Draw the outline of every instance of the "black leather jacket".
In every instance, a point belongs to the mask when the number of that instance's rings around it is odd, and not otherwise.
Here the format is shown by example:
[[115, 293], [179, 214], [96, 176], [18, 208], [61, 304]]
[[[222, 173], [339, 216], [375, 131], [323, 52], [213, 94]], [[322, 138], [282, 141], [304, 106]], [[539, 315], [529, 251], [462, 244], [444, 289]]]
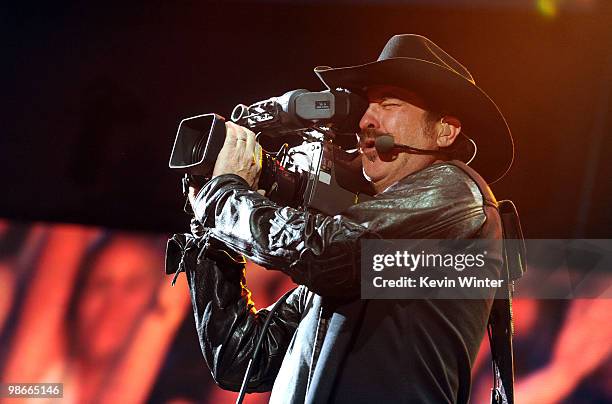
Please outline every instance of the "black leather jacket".
[[[371, 200], [352, 206], [340, 215], [331, 217], [278, 206], [250, 189], [244, 180], [234, 175], [222, 175], [208, 182], [197, 196], [193, 234], [175, 235], [168, 243], [167, 273], [186, 270], [202, 352], [216, 381], [222, 388], [237, 391], [263, 324], [269, 313], [268, 309], [255, 310], [245, 283], [244, 268], [240, 254], [267, 268], [284, 272], [299, 285], [273, 318], [249, 384], [249, 391], [268, 391], [273, 387], [271, 402], [336, 402], [374, 399], [406, 402], [467, 402], [470, 388], [469, 369], [484, 333], [491, 301], [365, 301], [358, 298], [360, 287], [360, 239], [371, 238], [501, 239], [501, 227], [496, 200], [480, 176], [461, 162], [447, 162], [430, 166], [405, 178]], [[493, 251], [488, 256], [497, 267], [501, 268], [501, 252]], [[359, 365], [363, 361], [372, 362], [368, 372], [360, 372]], [[377, 333], [363, 325], [376, 320]], [[396, 388], [388, 389], [382, 385], [394, 379]]]

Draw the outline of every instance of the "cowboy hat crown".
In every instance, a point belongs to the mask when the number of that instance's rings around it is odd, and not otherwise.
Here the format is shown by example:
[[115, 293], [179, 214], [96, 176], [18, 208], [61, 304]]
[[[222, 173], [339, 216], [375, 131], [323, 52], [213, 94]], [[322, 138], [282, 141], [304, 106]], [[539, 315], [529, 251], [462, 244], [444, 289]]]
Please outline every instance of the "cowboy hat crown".
[[464, 66], [433, 42], [424, 36], [413, 34], [394, 35], [387, 43], [376, 61], [360, 65], [336, 68], [321, 66], [315, 68], [315, 72], [328, 88], [364, 89], [377, 85], [391, 85], [408, 89], [417, 93], [425, 99], [429, 109], [459, 118], [462, 124], [462, 132], [474, 140], [477, 144], [478, 152], [471, 164], [490, 183], [497, 181], [507, 173], [514, 159], [514, 147], [511, 133], [505, 119], [499, 109], [490, 97], [476, 85], [474, 78]]

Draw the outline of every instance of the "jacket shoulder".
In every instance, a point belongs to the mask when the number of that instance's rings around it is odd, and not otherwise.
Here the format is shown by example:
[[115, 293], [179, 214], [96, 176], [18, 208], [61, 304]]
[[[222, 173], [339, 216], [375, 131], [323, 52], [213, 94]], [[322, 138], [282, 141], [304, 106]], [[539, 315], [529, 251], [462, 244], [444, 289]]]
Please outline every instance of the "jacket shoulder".
[[460, 170], [466, 176], [475, 183], [483, 197], [485, 204], [489, 204], [497, 207], [498, 203], [492, 191], [483, 177], [472, 168], [466, 164], [458, 160], [454, 160], [446, 163]]
[[432, 165], [403, 179], [383, 192], [380, 196], [387, 197], [400, 197], [416, 193], [424, 195], [431, 194], [431, 198], [427, 198], [429, 204], [435, 203], [436, 200], [444, 203], [461, 201], [470, 205], [491, 205], [497, 207], [497, 202], [491, 190], [481, 176], [474, 170], [460, 161], [451, 161]]
[[357, 204], [345, 211], [344, 215], [384, 238], [469, 238], [479, 233], [486, 221], [488, 209], [496, 209], [490, 194], [484, 195], [475, 179], [466, 171], [456, 165], [445, 162], [427, 167], [404, 178], [371, 200]]

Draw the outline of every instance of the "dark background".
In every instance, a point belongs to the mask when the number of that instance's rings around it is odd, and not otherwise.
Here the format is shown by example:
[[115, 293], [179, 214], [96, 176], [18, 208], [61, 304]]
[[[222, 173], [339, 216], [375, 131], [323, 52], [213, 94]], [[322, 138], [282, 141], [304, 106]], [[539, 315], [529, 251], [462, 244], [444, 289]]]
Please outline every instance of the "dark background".
[[341, 66], [374, 61], [390, 35], [398, 33], [425, 34], [464, 64], [505, 114], [516, 141], [517, 157], [509, 176], [492, 187], [499, 199], [511, 198], [517, 203], [527, 237], [612, 237], [612, 194], [609, 155], [612, 150], [610, 108], [612, 73], [612, 13], [607, 1], [568, 1], [552, 15], [537, 10], [536, 2], [521, 1], [510, 7], [509, 2], [308, 2], [225, 2], [100, 4], [75, 2], [13, 5], [0, 11], [2, 45], [0, 138], [1, 218], [86, 223], [120, 228], [168, 232], [185, 230], [188, 219], [182, 212], [179, 175], [166, 168], [177, 125], [182, 118], [212, 111], [228, 116], [234, 104], [254, 102], [296, 88], [323, 89], [312, 70], [317, 65]]

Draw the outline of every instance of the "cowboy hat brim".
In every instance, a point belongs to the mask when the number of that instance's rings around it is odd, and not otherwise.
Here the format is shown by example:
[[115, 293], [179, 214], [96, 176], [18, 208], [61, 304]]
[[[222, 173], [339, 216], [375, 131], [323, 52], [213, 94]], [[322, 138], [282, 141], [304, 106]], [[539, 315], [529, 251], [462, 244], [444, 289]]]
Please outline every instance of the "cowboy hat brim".
[[411, 90], [423, 97], [433, 110], [458, 117], [461, 122], [463, 133], [475, 141], [478, 149], [476, 156], [470, 165], [483, 176], [488, 183], [492, 183], [503, 177], [510, 168], [514, 158], [514, 145], [510, 130], [500, 110], [489, 96], [475, 84], [454, 71], [434, 63], [417, 58], [396, 57], [354, 66], [337, 68], [323, 67], [315, 67], [315, 72], [324, 84], [330, 89], [342, 88], [349, 89], [361, 89], [377, 85], [393, 85]]

